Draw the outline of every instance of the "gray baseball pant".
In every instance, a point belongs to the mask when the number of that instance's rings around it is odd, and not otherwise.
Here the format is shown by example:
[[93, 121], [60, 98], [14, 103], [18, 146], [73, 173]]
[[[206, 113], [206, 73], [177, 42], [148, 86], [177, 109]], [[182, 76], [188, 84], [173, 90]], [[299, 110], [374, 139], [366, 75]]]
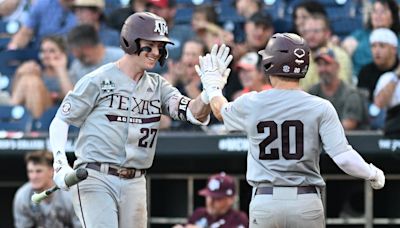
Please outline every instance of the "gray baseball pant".
[[73, 204], [76, 215], [78, 216], [84, 228], [147, 228], [147, 222], [146, 186], [146, 180], [144, 175], [131, 179], [126, 179], [104, 173], [108, 168], [102, 168], [101, 172], [88, 168], [89, 175], [87, 179], [72, 187], [71, 190], [73, 197]]
[[273, 187], [273, 194], [266, 194], [254, 195], [255, 187], [253, 191], [253, 197], [251, 201], [249, 211], [250, 218], [249, 223], [249, 228], [321, 228], [325, 227], [324, 211], [322, 201], [319, 193], [317, 194], [313, 193], [307, 194], [297, 194], [297, 187]]

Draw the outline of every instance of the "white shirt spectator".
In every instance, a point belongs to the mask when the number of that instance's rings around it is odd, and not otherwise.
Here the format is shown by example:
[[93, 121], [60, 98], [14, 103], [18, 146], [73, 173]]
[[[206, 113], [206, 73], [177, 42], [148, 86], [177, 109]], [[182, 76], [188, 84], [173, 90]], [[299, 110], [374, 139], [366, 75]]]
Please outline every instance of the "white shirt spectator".
[[385, 87], [389, 82], [393, 81], [397, 81], [397, 84], [391, 99], [386, 108], [394, 107], [395, 106], [399, 104], [400, 104], [400, 85], [398, 77], [394, 72], [387, 72], [380, 76], [374, 91], [374, 96], [377, 96], [380, 91], [385, 88]]

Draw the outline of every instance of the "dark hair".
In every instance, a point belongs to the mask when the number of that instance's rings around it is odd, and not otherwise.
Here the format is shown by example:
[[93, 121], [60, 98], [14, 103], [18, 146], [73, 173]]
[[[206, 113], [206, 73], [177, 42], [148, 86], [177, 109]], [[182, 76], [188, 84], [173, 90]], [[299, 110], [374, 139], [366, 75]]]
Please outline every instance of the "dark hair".
[[195, 6], [193, 14], [196, 13], [200, 13], [205, 14], [207, 22], [211, 22], [215, 24], [218, 24], [218, 15], [215, 10], [215, 8], [211, 5], [197, 5], [199, 6]]
[[201, 46], [202, 50], [201, 56], [202, 55], [204, 55], [209, 51], [207, 46], [204, 41], [203, 41], [199, 38], [196, 36], [192, 38], [191, 38], [185, 42], [183, 46], [187, 43], [189, 42], [193, 42], [199, 44]]
[[27, 165], [30, 161], [31, 162], [36, 165], [37, 164], [48, 165], [46, 166], [52, 167], [53, 163], [53, 156], [51, 152], [45, 151], [36, 151], [28, 153], [25, 156], [25, 162]]
[[273, 27], [273, 20], [272, 16], [268, 13], [263, 11], [259, 11], [257, 12], [256, 12], [249, 17], [246, 22], [252, 22], [256, 25], [262, 25], [266, 27], [267, 28], [269, 28]]
[[100, 43], [100, 41], [98, 33], [94, 26], [87, 24], [83, 24], [75, 27], [68, 33], [67, 38], [68, 45], [71, 47], [81, 47], [87, 45], [91, 46], [95, 46]]
[[316, 13], [317, 14], [313, 14], [311, 17], [312, 19], [317, 20], [322, 20], [324, 22], [326, 29], [331, 30], [331, 26], [330, 21], [327, 16], [322, 14]]
[[44, 41], [49, 41], [55, 43], [62, 52], [67, 53], [67, 46], [66, 41], [63, 37], [54, 35], [44, 37], [41, 41], [41, 45]]
[[[400, 31], [400, 27], [399, 12], [397, 2], [394, 0], [375, 0], [373, 4], [378, 3], [379, 3], [385, 6], [390, 10], [392, 17], [392, 24], [390, 27], [390, 28], [397, 36]], [[367, 24], [367, 28], [371, 30], [373, 29], [372, 25], [371, 16], [371, 12], [369, 12], [369, 15]]]
[[297, 29], [295, 23], [296, 15], [296, 11], [301, 8], [303, 8], [308, 12], [311, 14], [321, 14], [325, 16], [327, 16], [327, 13], [324, 7], [320, 2], [313, 0], [305, 0], [296, 5], [293, 9], [292, 15], [293, 29], [293, 30], [297, 32]]

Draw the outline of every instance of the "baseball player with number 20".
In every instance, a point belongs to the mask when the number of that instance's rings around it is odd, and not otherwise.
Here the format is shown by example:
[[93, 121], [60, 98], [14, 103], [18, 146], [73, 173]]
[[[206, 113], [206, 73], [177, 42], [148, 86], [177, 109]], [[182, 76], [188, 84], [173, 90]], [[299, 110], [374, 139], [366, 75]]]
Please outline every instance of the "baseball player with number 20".
[[[87, 179], [71, 187], [73, 198], [74, 209], [83, 226], [89, 228], [126, 228], [130, 227], [143, 228], [147, 226], [147, 211], [145, 170], [151, 166], [153, 161], [160, 123], [161, 114], [166, 114], [177, 120], [188, 121], [194, 124], [207, 124], [209, 120], [210, 108], [205, 91], [198, 97], [192, 100], [182, 95], [163, 78], [157, 74], [145, 71], [153, 68], [157, 62], [164, 64], [168, 55], [165, 44], [172, 44], [168, 37], [168, 28], [164, 19], [152, 13], [142, 12], [134, 14], [127, 18], [121, 32], [121, 47], [127, 53], [116, 62], [107, 64], [83, 77], [76, 85], [73, 91], [67, 94], [50, 127], [50, 141], [54, 156], [54, 167], [55, 171], [54, 180], [57, 186], [64, 190], [68, 190], [65, 181], [65, 176], [72, 172], [65, 154], [65, 147], [69, 125], [81, 127], [76, 143], [75, 154], [77, 159], [74, 164], [74, 168], [86, 168], [89, 173]], [[226, 55], [225, 62], [219, 64], [227, 66], [232, 59]], [[228, 75], [230, 70], [225, 67], [222, 75]]]
[[363, 159], [347, 142], [344, 131], [334, 108], [329, 101], [311, 95], [301, 90], [299, 86], [299, 80], [305, 76], [309, 65], [309, 56], [310, 50], [304, 39], [295, 34], [288, 33], [278, 34], [272, 36], [264, 50], [260, 51], [266, 76], [269, 76], [273, 89], [266, 91], [248, 93], [229, 103], [222, 95], [221, 91], [227, 80], [219, 73], [218, 56], [208, 55], [200, 58], [200, 67], [196, 67], [209, 98], [212, 111], [219, 120], [223, 120], [225, 127], [229, 130], [246, 131], [249, 142], [249, 150], [247, 160], [247, 180], [253, 188], [253, 194], [249, 209], [250, 227], [255, 228], [276, 228], [293, 227], [316, 228], [325, 227], [323, 207], [320, 195], [320, 188], [325, 186], [325, 182], [321, 176], [319, 167], [320, 149], [321, 144], [327, 153], [342, 170], [350, 175], [368, 180], [374, 189], [383, 188], [385, 181], [384, 173], [378, 168], [371, 164], [367, 164]]

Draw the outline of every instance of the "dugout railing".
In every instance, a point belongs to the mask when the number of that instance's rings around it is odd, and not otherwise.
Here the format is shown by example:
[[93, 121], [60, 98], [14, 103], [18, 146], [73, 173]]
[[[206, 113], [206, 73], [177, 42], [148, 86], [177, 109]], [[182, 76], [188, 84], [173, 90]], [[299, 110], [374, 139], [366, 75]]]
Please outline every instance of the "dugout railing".
[[[327, 227], [346, 227], [358, 225], [358, 227], [372, 228], [378, 226], [378, 225], [383, 227], [387, 226], [394, 227], [400, 226], [400, 218], [379, 217], [374, 217], [374, 191], [370, 186], [368, 181], [360, 181], [347, 175], [337, 174], [332, 174], [328, 175], [322, 175], [327, 183], [327, 188], [322, 190], [322, 198], [326, 214], [326, 223]], [[183, 224], [187, 222], [187, 218], [194, 211], [197, 206], [203, 206], [204, 204], [195, 205], [195, 198], [199, 189], [199, 186], [195, 187], [195, 181], [201, 181], [201, 183], [205, 183], [209, 175], [201, 174], [153, 174], [147, 176], [149, 207], [149, 212], [150, 216], [149, 221], [149, 227], [171, 227], [175, 224]], [[327, 202], [327, 197], [330, 185], [332, 181], [338, 181], [357, 181], [364, 186], [363, 187], [364, 212], [362, 216], [358, 215], [354, 217], [349, 216], [341, 217], [328, 217], [329, 210], [328, 203], [334, 204], [337, 202]], [[152, 187], [153, 182], [162, 180], [167, 180], [170, 185], [173, 186], [175, 181], [184, 181], [186, 184], [186, 194], [182, 196], [180, 202], [175, 202], [185, 205], [186, 211], [180, 216], [157, 216], [152, 213], [152, 205], [159, 202], [152, 202], [152, 194], [158, 194], [153, 192]], [[250, 187], [246, 187], [246, 190], [248, 197], [237, 197], [234, 207], [236, 209], [248, 210], [247, 206], [242, 209], [240, 205], [248, 204], [251, 196]], [[234, 175], [238, 189], [237, 195], [240, 196], [244, 185], [239, 183], [245, 181], [245, 175]], [[396, 174], [388, 174], [386, 176], [388, 184], [394, 181], [400, 181], [400, 175]], [[167, 208], [174, 205], [167, 203], [164, 208]], [[335, 194], [333, 191], [331, 194]]]

